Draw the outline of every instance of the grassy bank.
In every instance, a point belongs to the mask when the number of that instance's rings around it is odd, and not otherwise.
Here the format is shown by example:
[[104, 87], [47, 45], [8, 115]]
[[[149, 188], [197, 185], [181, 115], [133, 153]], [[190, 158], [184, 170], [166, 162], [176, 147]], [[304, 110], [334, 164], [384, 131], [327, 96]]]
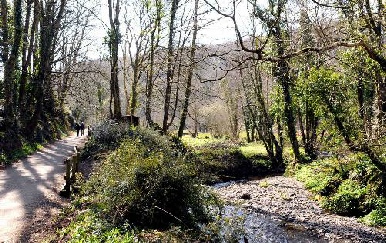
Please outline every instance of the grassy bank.
[[315, 194], [315, 200], [318, 200], [323, 208], [329, 211], [340, 215], [360, 217], [362, 221], [369, 225], [386, 226], [386, 206], [385, 189], [380, 176], [380, 172], [371, 163], [369, 159], [366, 155], [358, 153], [350, 153], [343, 157], [332, 157], [317, 160], [310, 164], [299, 166], [295, 171], [295, 177], [304, 183], [307, 188]]

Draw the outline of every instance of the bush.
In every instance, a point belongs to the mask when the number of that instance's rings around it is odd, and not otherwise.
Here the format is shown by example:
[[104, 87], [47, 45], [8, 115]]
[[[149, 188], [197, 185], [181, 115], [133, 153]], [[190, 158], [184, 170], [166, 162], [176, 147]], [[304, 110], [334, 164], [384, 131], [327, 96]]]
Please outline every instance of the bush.
[[377, 200], [376, 204], [375, 209], [370, 212], [369, 214], [362, 218], [362, 222], [372, 226], [386, 226], [386, 198], [381, 198]]
[[93, 127], [92, 135], [89, 141], [86, 145], [82, 153], [82, 158], [86, 158], [93, 155], [117, 149], [125, 139], [137, 139], [137, 141], [150, 149], [155, 149], [164, 151], [169, 154], [181, 155], [187, 152], [186, 148], [180, 140], [174, 137], [160, 136], [158, 132], [151, 130], [138, 127], [136, 128], [127, 123], [117, 123], [112, 121], [108, 121], [94, 128]]
[[196, 227], [198, 222], [204, 222], [209, 219], [207, 203], [214, 198], [200, 186], [195, 178], [196, 174], [194, 164], [187, 162], [183, 146], [177, 141], [171, 142], [167, 137], [161, 136], [154, 132], [140, 129], [126, 133], [132, 137], [123, 142], [118, 149], [105, 160], [83, 188], [83, 195], [91, 199], [90, 203], [101, 212], [106, 219], [114, 225], [131, 224], [141, 228], [154, 228], [165, 229], [173, 225], [189, 228]]
[[84, 242], [91, 242], [100, 243], [104, 242], [119, 243], [129, 243], [134, 242], [134, 235], [133, 231], [128, 229], [122, 228], [117, 228], [110, 224], [105, 220], [98, 217], [95, 213], [90, 210], [86, 210], [77, 215], [75, 220], [69, 224], [66, 228], [59, 233], [60, 240], [56, 239], [57, 241], [73, 243]]
[[319, 160], [307, 165], [303, 165], [295, 174], [296, 178], [304, 183], [307, 188], [314, 193], [321, 196], [317, 197], [322, 199], [322, 207], [340, 215], [357, 216], [362, 216], [371, 212], [371, 216], [366, 216], [366, 220], [370, 221], [375, 218], [382, 219], [382, 210], [380, 210], [378, 199], [381, 185], [380, 180], [380, 172], [374, 166], [366, 155], [359, 153], [352, 153], [343, 158], [330, 158]]
[[345, 180], [339, 187], [337, 192], [323, 202], [323, 207], [341, 215], [357, 216], [362, 215], [365, 211], [363, 204], [366, 192], [366, 188], [361, 187], [357, 182], [349, 180]]
[[314, 163], [304, 166], [303, 166], [297, 171], [295, 175], [297, 179], [305, 183], [305, 187], [314, 193], [319, 194], [322, 196], [328, 196], [336, 192], [342, 180], [334, 165], [338, 164], [338, 160], [334, 159], [329, 159], [327, 160], [314, 162]]

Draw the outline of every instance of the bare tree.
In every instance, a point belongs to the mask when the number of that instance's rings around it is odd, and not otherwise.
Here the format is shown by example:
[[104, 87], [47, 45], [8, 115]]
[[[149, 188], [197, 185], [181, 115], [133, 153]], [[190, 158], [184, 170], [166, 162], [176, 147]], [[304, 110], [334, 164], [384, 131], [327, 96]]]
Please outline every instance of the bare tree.
[[193, 72], [194, 72], [196, 62], [195, 58], [196, 50], [196, 42], [198, 30], [198, 14], [199, 0], [195, 0], [194, 10], [193, 31], [192, 40], [190, 50], [190, 64], [188, 68], [188, 74], [186, 84], [185, 92], [185, 96], [183, 104], [182, 112], [180, 120], [180, 123], [178, 131], [178, 137], [182, 137], [184, 128], [185, 128], [186, 120], [188, 113], [188, 108], [189, 106], [192, 87]]
[[119, 118], [122, 116], [121, 109], [119, 86], [118, 74], [119, 70], [118, 63], [118, 57], [119, 45], [121, 38], [121, 36], [119, 28], [120, 24], [119, 20], [120, 8], [120, 0], [115, 0], [115, 2], [112, 0], [108, 0], [109, 14], [110, 27], [108, 35], [108, 43], [110, 55], [111, 72], [110, 87], [111, 90], [110, 107], [111, 118]]

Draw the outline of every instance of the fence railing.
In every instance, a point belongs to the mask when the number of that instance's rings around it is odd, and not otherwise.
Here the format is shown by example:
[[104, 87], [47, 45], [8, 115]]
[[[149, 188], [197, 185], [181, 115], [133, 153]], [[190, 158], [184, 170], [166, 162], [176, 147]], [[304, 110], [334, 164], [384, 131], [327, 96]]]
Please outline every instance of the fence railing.
[[66, 165], [66, 173], [64, 177], [65, 181], [65, 184], [63, 188], [60, 192], [60, 195], [64, 197], [70, 197], [74, 189], [73, 185], [74, 185], [76, 178], [76, 173], [79, 172], [79, 167], [80, 153], [77, 147], [78, 146], [74, 146], [74, 154], [70, 157], [63, 161]]

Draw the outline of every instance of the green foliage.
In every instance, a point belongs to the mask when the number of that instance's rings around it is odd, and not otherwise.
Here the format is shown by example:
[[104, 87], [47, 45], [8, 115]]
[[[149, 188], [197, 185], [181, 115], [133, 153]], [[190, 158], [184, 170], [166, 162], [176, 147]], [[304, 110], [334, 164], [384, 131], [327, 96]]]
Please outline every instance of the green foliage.
[[12, 151], [10, 154], [0, 153], [0, 164], [8, 164], [12, 163], [12, 162], [26, 157], [27, 156], [32, 154], [38, 150], [43, 148], [43, 146], [41, 144], [37, 143], [32, 143], [24, 142], [23, 144], [22, 142], [22, 147], [18, 149]]
[[295, 175], [297, 179], [305, 183], [306, 188], [310, 190], [311, 192], [327, 196], [335, 192], [339, 186], [341, 182], [340, 176], [336, 174], [336, 170], [335, 165], [340, 162], [334, 158], [320, 161], [320, 163], [316, 162], [306, 166], [302, 166], [296, 173]]
[[134, 242], [134, 233], [130, 230], [117, 228], [113, 226], [105, 220], [99, 217], [91, 210], [87, 210], [82, 212], [77, 216], [75, 221], [69, 224], [70, 225], [60, 232], [61, 239], [66, 238], [66, 242], [75, 243], [81, 242], [100, 243], [104, 242], [119, 243], [129, 243]]
[[366, 208], [362, 207], [366, 205], [361, 205], [366, 194], [366, 188], [361, 187], [358, 182], [349, 180], [345, 180], [339, 187], [337, 192], [322, 203], [323, 207], [330, 210], [342, 215], [359, 215], [366, 212]]
[[373, 210], [367, 215], [361, 219], [362, 221], [363, 222], [369, 225], [374, 226], [386, 226], [386, 198], [381, 198], [377, 200], [376, 201], [376, 209]]
[[317, 195], [316, 198], [321, 199], [321, 203], [322, 207], [328, 210], [341, 215], [358, 216], [368, 215], [362, 220], [369, 224], [381, 225], [385, 217], [384, 202], [379, 200], [380, 196], [380, 173], [367, 156], [361, 153], [354, 153], [342, 158], [337, 158], [333, 157], [319, 160], [307, 165], [303, 165], [294, 173], [297, 179], [305, 183], [305, 186], [312, 192]]
[[118, 145], [118, 141], [122, 141], [119, 146], [100, 166], [82, 188], [83, 196], [89, 199], [88, 203], [92, 204], [104, 218], [114, 225], [122, 225], [126, 223], [142, 228], [159, 228], [163, 229], [176, 225], [186, 228], [195, 228], [198, 222], [204, 222], [209, 220], [207, 205], [216, 200], [202, 187], [196, 177], [197, 171], [194, 163], [194, 156], [188, 152], [184, 146], [178, 139], [161, 136], [154, 131], [138, 129], [133, 129], [123, 124], [106, 124], [99, 128], [95, 129], [91, 144], [87, 146], [86, 150], [96, 151], [95, 148], [110, 149]]
[[[250, 176], [262, 175], [270, 173], [272, 169], [271, 164], [267, 156], [253, 153], [261, 149], [254, 150], [247, 145], [244, 150], [242, 145], [228, 141], [220, 141], [216, 143], [212, 143], [197, 147], [195, 147], [196, 154], [198, 158], [196, 162], [200, 177], [207, 183], [210, 184], [218, 182], [246, 178]], [[244, 153], [248, 154], [247, 157]]]
[[356, 98], [357, 96], [356, 89], [357, 91], [356, 83], [352, 80], [331, 69], [321, 68], [311, 68], [308, 78], [309, 87], [313, 92], [313, 102], [319, 104], [318, 113], [333, 115], [337, 117], [342, 121], [347, 133], [353, 137], [358, 137], [360, 129], [362, 123], [357, 115], [359, 113], [359, 109]]

